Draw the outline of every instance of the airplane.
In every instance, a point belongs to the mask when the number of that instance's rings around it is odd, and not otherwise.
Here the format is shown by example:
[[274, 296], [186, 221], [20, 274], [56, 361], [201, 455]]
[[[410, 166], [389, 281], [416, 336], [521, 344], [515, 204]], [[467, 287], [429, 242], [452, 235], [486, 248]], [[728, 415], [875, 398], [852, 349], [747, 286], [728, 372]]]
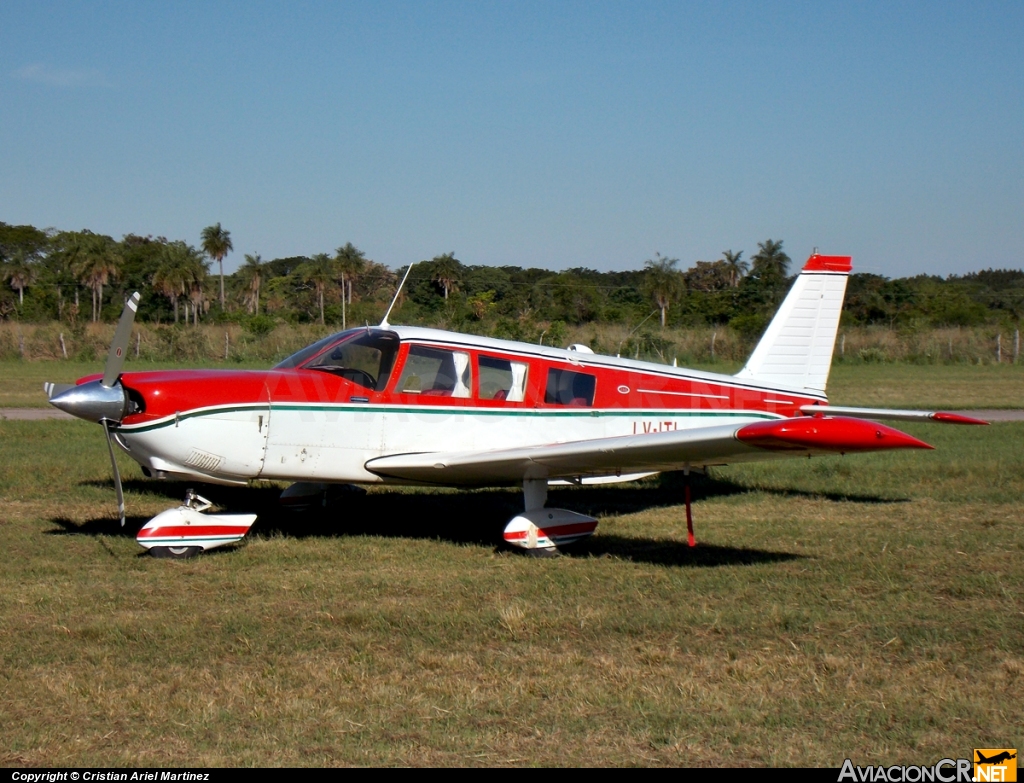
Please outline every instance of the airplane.
[[977, 758], [975, 763], [997, 765], [1003, 762], [1016, 758], [1016, 754], [1008, 751], [1003, 751], [990, 758], [985, 757], [979, 750], [975, 751]]
[[[825, 391], [852, 258], [814, 254], [807, 261], [745, 366], [733, 376], [597, 354], [581, 344], [564, 349], [387, 323], [397, 294], [380, 325], [348, 329], [314, 342], [268, 370], [122, 371], [139, 295], [128, 298], [102, 374], [82, 378], [74, 385], [46, 384], [51, 405], [104, 427], [112, 465], [120, 519], [124, 526], [124, 499], [113, 445], [137, 462], [149, 479], [244, 485], [255, 479], [295, 482], [282, 493], [283, 504], [303, 505], [333, 485], [407, 484], [458, 487], [521, 485], [525, 509], [505, 526], [504, 541], [537, 556], [551, 555], [596, 531], [595, 518], [546, 505], [549, 484], [625, 482], [664, 471], [698, 472], [732, 463], [932, 446], [879, 422], [884, 419], [984, 425], [988, 422], [948, 412], [829, 406]], [[256, 515], [206, 515], [209, 502], [191, 492], [183, 505], [152, 518], [138, 533], [137, 542], [156, 556], [182, 558], [243, 539]], [[695, 545], [688, 481], [684, 488], [689, 545]]]

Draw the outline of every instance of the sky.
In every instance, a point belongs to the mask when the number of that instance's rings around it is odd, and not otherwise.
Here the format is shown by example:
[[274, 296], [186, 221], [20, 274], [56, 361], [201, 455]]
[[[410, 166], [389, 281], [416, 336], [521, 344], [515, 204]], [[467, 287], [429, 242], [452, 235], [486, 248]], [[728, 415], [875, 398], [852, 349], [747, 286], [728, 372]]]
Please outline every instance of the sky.
[[898, 277], [923, 273], [942, 275], [1024, 266], [1024, 3], [1016, 2], [528, 2], [60, 2], [5, 0], [0, 5], [0, 222], [166, 237], [198, 244], [201, 228], [219, 222], [230, 231], [235, 250], [224, 263], [229, 272], [250, 252], [269, 258], [329, 252], [349, 241], [391, 268], [451, 251], [466, 264], [637, 269], [657, 253], [679, 259], [682, 268], [741, 249], [747, 258], [768, 238], [779, 240], [798, 266], [812, 251], [853, 256], [855, 270]]

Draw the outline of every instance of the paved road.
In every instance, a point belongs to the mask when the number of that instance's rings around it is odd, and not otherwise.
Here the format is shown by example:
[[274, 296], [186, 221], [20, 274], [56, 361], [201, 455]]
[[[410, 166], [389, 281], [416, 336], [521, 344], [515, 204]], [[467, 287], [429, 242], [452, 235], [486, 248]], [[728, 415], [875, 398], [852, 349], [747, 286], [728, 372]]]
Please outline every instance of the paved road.
[[55, 419], [65, 419], [69, 420], [74, 418], [73, 416], [55, 408], [50, 407], [48, 408], [0, 408], [0, 420], [32, 420]]
[[[70, 415], [55, 408], [0, 408], [0, 420], [29, 420], [62, 419], [68, 420], [74, 418]], [[967, 410], [954, 412], [992, 422], [1019, 421], [1024, 421], [1024, 410]]]
[[1024, 421], [1024, 410], [974, 410], [972, 411], [958, 411], [958, 413], [992, 422], [1020, 421]]

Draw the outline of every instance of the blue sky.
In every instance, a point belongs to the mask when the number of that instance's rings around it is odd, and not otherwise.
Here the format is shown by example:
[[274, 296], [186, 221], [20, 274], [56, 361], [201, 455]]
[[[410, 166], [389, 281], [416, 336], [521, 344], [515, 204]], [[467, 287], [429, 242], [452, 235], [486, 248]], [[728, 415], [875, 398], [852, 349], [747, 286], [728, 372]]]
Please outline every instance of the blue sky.
[[683, 261], [714, 260], [725, 248], [755, 253], [758, 240], [781, 238], [797, 263], [812, 250], [854, 256], [855, 270], [896, 276], [1024, 266], [1024, 3], [527, 3], [259, 3], [19, 2], [0, 3], [0, 221], [62, 228], [161, 235], [197, 243], [202, 227], [219, 221], [232, 233], [235, 249], [225, 266], [232, 270], [247, 252], [273, 257], [331, 251], [349, 240], [390, 267], [453, 250], [464, 263], [614, 269], [638, 268], [657, 251]]

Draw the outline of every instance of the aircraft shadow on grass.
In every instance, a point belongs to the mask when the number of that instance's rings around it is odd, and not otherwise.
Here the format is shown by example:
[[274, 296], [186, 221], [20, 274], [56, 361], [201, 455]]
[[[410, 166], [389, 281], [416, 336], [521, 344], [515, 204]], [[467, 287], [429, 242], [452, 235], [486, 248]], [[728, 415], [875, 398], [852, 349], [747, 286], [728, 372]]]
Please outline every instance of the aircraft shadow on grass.
[[[294, 537], [340, 537], [362, 535], [448, 541], [452, 543], [493, 546], [501, 542], [501, 532], [509, 519], [522, 511], [521, 493], [507, 489], [442, 493], [426, 489], [365, 495], [362, 491], [340, 488], [328, 495], [328, 504], [300, 512], [283, 508], [278, 503], [280, 489], [274, 486], [228, 487], [211, 485], [199, 488], [215, 505], [227, 512], [258, 512], [253, 532]], [[680, 540], [609, 534], [600, 534], [564, 551], [570, 557], [608, 556], [661, 565], [698, 567], [779, 562], [802, 557], [791, 553], [703, 544], [693, 549]], [[667, 473], [642, 485], [613, 486], [551, 487], [548, 504], [602, 517], [631, 514], [657, 508], [679, 507], [680, 531], [686, 531], [683, 511], [684, 479], [681, 474]], [[879, 496], [807, 491], [793, 488], [756, 489], [711, 476], [690, 476], [692, 499], [696, 501], [759, 491], [778, 496], [824, 499], [839, 502], [880, 504], [907, 501]], [[149, 517], [129, 516], [123, 529], [112, 517], [99, 517], [79, 523], [59, 516], [51, 520], [56, 526], [51, 535], [135, 536]], [[130, 480], [123, 484], [129, 494], [163, 497], [174, 503], [184, 497], [185, 483]], [[83, 482], [91, 487], [112, 487], [112, 481]]]

